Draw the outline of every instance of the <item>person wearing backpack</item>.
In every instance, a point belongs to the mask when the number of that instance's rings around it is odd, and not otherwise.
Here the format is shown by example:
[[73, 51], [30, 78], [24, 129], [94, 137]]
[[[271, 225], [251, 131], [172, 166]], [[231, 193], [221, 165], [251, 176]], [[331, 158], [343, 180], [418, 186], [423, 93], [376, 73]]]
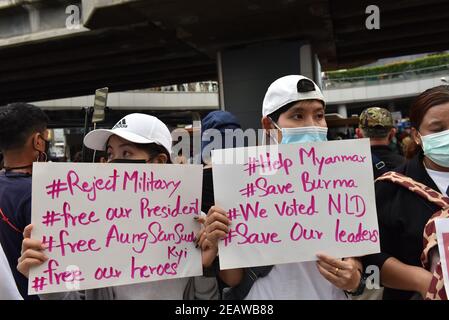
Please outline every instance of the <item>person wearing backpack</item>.
[[32, 174], [33, 162], [40, 161], [46, 161], [49, 145], [49, 133], [47, 129], [48, 117], [40, 108], [29, 104], [21, 103], [13, 103], [1, 108], [0, 117], [0, 149], [3, 154], [4, 169], [0, 171], [0, 242], [20, 293], [25, 300], [37, 300], [38, 296], [31, 296], [27, 295], [28, 281], [16, 268], [18, 259], [21, 255], [22, 233], [24, 229], [31, 221], [31, 210]]
[[443, 85], [426, 90], [417, 97], [410, 108], [410, 116], [414, 146], [410, 151], [413, 155], [410, 161], [395, 170], [380, 177], [376, 183], [376, 195], [381, 247], [381, 253], [363, 257], [364, 266], [375, 265], [380, 269], [380, 281], [384, 288], [383, 299], [405, 300], [410, 299], [447, 299], [440, 264], [437, 256], [438, 252], [434, 220], [438, 218], [448, 218], [449, 212], [449, 86]]
[[359, 128], [356, 129], [356, 134], [358, 138], [369, 138], [370, 140], [373, 166], [373, 172], [375, 180], [383, 174], [403, 164], [405, 161], [404, 157], [403, 157], [389, 147], [391, 142], [395, 136], [397, 131], [394, 126], [394, 122], [391, 114], [388, 110], [378, 107], [373, 107], [363, 110], [359, 119]]
[[[327, 255], [317, 253], [318, 261], [314, 261], [219, 271], [219, 276], [229, 287], [223, 290], [223, 298], [229, 300], [345, 300], [349, 298], [348, 293], [360, 295], [364, 288], [364, 278], [360, 259], [356, 258], [336, 259]], [[325, 119], [325, 100], [319, 88], [312, 80], [300, 75], [290, 75], [278, 79], [271, 84], [267, 91], [263, 102], [262, 119], [262, 125], [265, 130], [267, 143], [274, 144], [281, 144], [321, 141], [327, 141], [327, 125]], [[215, 244], [226, 236], [230, 222], [225, 211], [221, 208], [214, 206], [209, 210], [205, 223], [205, 236], [199, 240]]]

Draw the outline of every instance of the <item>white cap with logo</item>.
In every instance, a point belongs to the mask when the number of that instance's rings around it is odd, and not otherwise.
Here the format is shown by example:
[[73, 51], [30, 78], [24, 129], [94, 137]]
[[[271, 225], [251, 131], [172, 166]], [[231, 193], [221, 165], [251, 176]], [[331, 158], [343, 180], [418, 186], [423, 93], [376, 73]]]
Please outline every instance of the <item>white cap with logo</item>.
[[111, 129], [97, 129], [90, 132], [85, 136], [84, 141], [85, 146], [94, 150], [106, 150], [106, 144], [108, 140], [112, 135], [116, 135], [128, 141], [139, 144], [144, 144], [155, 143], [164, 147], [170, 155], [171, 154], [172, 138], [169, 129], [162, 121], [155, 117], [150, 115], [138, 113], [132, 113], [123, 118]]
[[299, 75], [290, 75], [279, 78], [270, 85], [265, 95], [263, 103], [263, 109], [262, 113], [264, 117], [269, 115], [278, 110], [289, 103], [304, 100], [321, 100], [325, 105], [325, 99], [320, 89], [313, 81], [306, 77]]

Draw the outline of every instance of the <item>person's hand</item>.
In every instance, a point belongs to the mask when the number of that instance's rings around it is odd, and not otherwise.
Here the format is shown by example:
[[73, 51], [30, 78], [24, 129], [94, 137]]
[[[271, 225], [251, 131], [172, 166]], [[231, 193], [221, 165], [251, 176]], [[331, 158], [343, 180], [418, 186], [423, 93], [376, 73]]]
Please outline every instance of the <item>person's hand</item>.
[[45, 247], [40, 240], [31, 239], [31, 232], [33, 227], [30, 223], [25, 229], [23, 234], [24, 238], [22, 242], [22, 247], [21, 256], [18, 260], [17, 270], [26, 277], [29, 278], [29, 271], [31, 267], [38, 266], [44, 263], [48, 258], [44, 253]]
[[212, 206], [209, 211], [207, 215], [205, 224], [206, 230], [206, 236], [208, 241], [209, 241], [218, 247], [218, 241], [225, 238], [229, 231], [229, 227], [231, 223], [226, 212], [223, 209], [216, 206]]
[[423, 299], [425, 299], [431, 283], [433, 276], [433, 274], [429, 271], [423, 268], [420, 268], [422, 272], [419, 272], [418, 279], [418, 291], [421, 295]]
[[322, 254], [318, 254], [317, 257], [318, 257], [317, 266], [320, 273], [325, 278], [335, 286], [343, 290], [350, 291], [348, 292], [355, 291], [358, 287], [362, 276], [361, 271], [363, 267], [360, 261], [356, 258], [336, 259], [332, 257]]
[[200, 216], [194, 218], [197, 222], [201, 224], [201, 229], [196, 235], [194, 242], [196, 247], [201, 249], [202, 257], [202, 265], [206, 268], [211, 266], [218, 253], [218, 248], [211, 243], [211, 242], [207, 240], [206, 235], [206, 227], [205, 229], [206, 216]]
[[196, 246], [201, 248], [202, 252], [203, 262], [203, 267], [208, 267], [212, 264], [218, 253], [218, 241], [226, 236], [228, 231], [229, 220], [225, 211], [220, 208], [212, 206], [206, 216], [199, 216], [196, 220], [203, 225], [196, 237]]

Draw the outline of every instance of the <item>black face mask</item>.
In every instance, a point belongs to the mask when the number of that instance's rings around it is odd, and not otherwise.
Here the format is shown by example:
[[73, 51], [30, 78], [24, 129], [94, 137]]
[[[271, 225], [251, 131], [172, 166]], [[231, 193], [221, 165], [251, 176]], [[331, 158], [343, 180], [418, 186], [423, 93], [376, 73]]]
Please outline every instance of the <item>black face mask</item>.
[[46, 143], [45, 150], [45, 154], [49, 155], [47, 154], [49, 154], [50, 146], [50, 141], [44, 139], [45, 143]]
[[[47, 139], [42, 138], [45, 142], [45, 150], [46, 151], [42, 152], [36, 149], [35, 150], [39, 152], [39, 154], [36, 160], [38, 161], [36, 162], [46, 162], [48, 161], [48, 157], [50, 146], [50, 141], [46, 140]], [[6, 172], [10, 172], [14, 170], [25, 169], [31, 168], [34, 165], [32, 164], [28, 164], [30, 165], [26, 165], [17, 167], [4, 167], [4, 168]]]
[[48, 158], [50, 147], [50, 141], [45, 139], [41, 134], [42, 139], [45, 141], [45, 145], [44, 152], [42, 152], [36, 149], [39, 153], [39, 155], [37, 161], [40, 162], [45, 162], [49, 159]]
[[147, 163], [147, 160], [140, 159], [136, 160], [132, 159], [114, 159], [114, 160], [107, 162], [110, 163], [116, 163], [133, 164], [143, 164]]

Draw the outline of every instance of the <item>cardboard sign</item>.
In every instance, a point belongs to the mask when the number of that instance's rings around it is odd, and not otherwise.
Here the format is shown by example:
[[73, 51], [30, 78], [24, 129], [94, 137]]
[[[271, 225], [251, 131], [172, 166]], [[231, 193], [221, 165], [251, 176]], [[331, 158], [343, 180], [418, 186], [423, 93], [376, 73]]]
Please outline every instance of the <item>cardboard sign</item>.
[[369, 139], [282, 145], [219, 150], [213, 151], [213, 179], [216, 204], [228, 212], [228, 216], [232, 223], [228, 235], [219, 245], [219, 255], [221, 269], [280, 264], [316, 260], [316, 254], [320, 252], [336, 257], [348, 257], [376, 253], [380, 251], [371, 156]]
[[127, 164], [110, 164], [36, 163], [33, 168], [32, 195], [32, 238], [42, 240], [47, 247], [45, 252], [49, 259], [41, 266], [31, 269], [29, 280], [29, 294], [38, 294], [75, 290], [80, 290], [202, 275], [201, 251], [194, 246], [194, 237], [200, 226], [192, 218], [200, 214], [201, 202], [202, 167], [197, 165]]

